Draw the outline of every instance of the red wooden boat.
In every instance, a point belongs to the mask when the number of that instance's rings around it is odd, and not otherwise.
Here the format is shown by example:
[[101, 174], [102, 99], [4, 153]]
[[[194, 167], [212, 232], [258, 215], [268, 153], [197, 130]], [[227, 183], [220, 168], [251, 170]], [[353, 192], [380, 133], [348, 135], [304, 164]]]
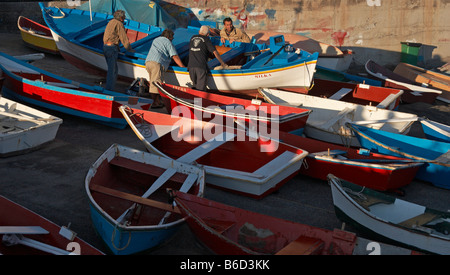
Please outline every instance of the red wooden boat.
[[392, 191], [401, 192], [400, 188], [409, 184], [414, 178], [418, 170], [423, 164], [423, 163], [408, 159], [378, 154], [362, 149], [358, 149], [317, 140], [281, 132], [279, 134], [280, 140], [295, 147], [301, 148], [309, 152], [308, 156], [305, 159], [305, 164], [300, 168], [300, 173], [304, 175], [323, 180], [327, 180], [327, 175], [331, 173], [356, 184], [380, 191]]
[[371, 60], [366, 62], [365, 67], [366, 71], [371, 75], [382, 80], [383, 82], [383, 86], [392, 88], [401, 89], [404, 91], [402, 97], [402, 101], [407, 103], [422, 102], [432, 104], [438, 96], [442, 95], [442, 91], [437, 90], [424, 87], [420, 86], [416, 83], [393, 72], [387, 69]]
[[371, 105], [390, 110], [395, 110], [399, 106], [403, 91], [400, 89], [373, 86], [361, 83], [357, 83], [334, 81], [317, 78], [315, 78], [312, 87], [307, 93], [309, 95], [338, 100], [363, 105]]
[[285, 183], [297, 174], [307, 153], [307, 152], [274, 139], [265, 138], [269, 135], [256, 136], [234, 127], [161, 113], [134, 109], [122, 105], [119, 109], [125, 117], [131, 128], [150, 152], [187, 163], [195, 162], [204, 166], [206, 174], [206, 183], [218, 188], [224, 189], [255, 198], [261, 198], [280, 188]]
[[2, 95], [10, 99], [76, 116], [91, 120], [98, 123], [117, 128], [124, 128], [128, 125], [118, 109], [121, 105], [126, 104], [138, 108], [149, 109], [153, 101], [149, 99], [130, 96], [126, 94], [107, 90], [99, 86], [91, 86], [73, 81], [51, 73], [31, 65], [6, 54], [0, 52], [0, 68], [3, 72], [5, 79], [2, 91]]
[[174, 108], [188, 108], [192, 119], [198, 119], [206, 121], [213, 121], [217, 123], [225, 124], [225, 119], [239, 120], [249, 128], [255, 130], [259, 127], [271, 128], [275, 127], [281, 131], [301, 133], [312, 110], [266, 103], [256, 99], [250, 100], [211, 93], [164, 83], [155, 83], [162, 97], [168, 112], [171, 113]]
[[103, 253], [80, 238], [75, 236], [74, 233], [65, 227], [61, 227], [32, 211], [0, 195], [0, 235], [3, 239], [0, 243], [0, 255], [68, 255], [72, 254], [85, 255], [102, 255]]
[[[230, 206], [181, 192], [168, 190], [177, 205], [177, 209], [185, 216], [187, 224], [199, 240], [214, 253], [224, 255], [260, 255], [265, 254], [288, 255], [349, 255], [368, 254], [372, 251], [365, 250], [370, 241], [357, 236], [353, 233], [337, 229], [329, 230], [319, 228], [282, 219]], [[379, 243], [381, 251], [389, 251], [393, 254], [413, 254], [413, 251]]]

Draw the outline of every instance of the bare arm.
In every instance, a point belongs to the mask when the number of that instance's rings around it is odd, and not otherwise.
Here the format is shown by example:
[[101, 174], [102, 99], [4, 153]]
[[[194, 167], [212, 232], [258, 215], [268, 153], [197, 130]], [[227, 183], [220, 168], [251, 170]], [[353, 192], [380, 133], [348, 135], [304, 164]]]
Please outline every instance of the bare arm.
[[176, 64], [180, 67], [185, 67], [185, 66], [178, 55], [176, 55], [172, 56], [172, 57]]
[[215, 56], [219, 61], [224, 68], [228, 67], [228, 65], [222, 60], [221, 55], [217, 52], [219, 51], [214, 51], [213, 53]]

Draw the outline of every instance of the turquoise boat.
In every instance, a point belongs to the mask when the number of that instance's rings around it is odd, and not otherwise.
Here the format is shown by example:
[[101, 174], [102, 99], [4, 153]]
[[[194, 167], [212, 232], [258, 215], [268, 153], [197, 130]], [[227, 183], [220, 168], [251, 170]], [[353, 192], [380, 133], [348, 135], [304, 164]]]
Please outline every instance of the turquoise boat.
[[172, 204], [167, 204], [168, 196], [165, 189], [170, 188], [196, 196], [203, 196], [205, 175], [204, 169], [196, 165], [187, 164], [113, 143], [99, 158], [92, 166], [88, 172], [85, 181], [85, 188], [89, 201], [92, 222], [96, 231], [103, 241], [109, 252], [115, 255], [126, 255], [142, 253], [165, 243], [174, 235], [185, 220]]

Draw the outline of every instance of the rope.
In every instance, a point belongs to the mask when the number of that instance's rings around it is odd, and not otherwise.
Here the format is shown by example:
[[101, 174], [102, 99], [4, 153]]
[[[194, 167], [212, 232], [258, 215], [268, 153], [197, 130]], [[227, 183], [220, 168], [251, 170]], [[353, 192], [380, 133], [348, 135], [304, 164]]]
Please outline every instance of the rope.
[[47, 12], [50, 17], [58, 19], [64, 18], [66, 15], [59, 7], [56, 7], [62, 15], [60, 16], [54, 16], [48, 12], [50, 12], [50, 10], [46, 9], [45, 11]]
[[[118, 223], [116, 223], [114, 227], [114, 228], [111, 238], [111, 243], [115, 250], [116, 249], [117, 251], [121, 251], [127, 248], [129, 245], [131, 241], [131, 233], [129, 230], [128, 233], [129, 235], [127, 244], [124, 247], [120, 248], [116, 247], [116, 244], [115, 246], [114, 241], [116, 233], [116, 229], [118, 225]], [[119, 242], [120, 244], [120, 241]]]

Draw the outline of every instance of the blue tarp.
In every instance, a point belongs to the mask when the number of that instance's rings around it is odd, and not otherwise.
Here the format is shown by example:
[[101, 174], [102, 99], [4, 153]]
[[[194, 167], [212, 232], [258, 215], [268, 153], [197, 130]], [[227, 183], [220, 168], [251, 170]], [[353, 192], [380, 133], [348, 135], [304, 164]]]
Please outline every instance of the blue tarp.
[[127, 19], [159, 27], [166, 29], [167, 28], [174, 30], [178, 27], [178, 21], [166, 12], [160, 5], [153, 1], [147, 0], [90, 0], [77, 8], [77, 9], [90, 11], [90, 3], [92, 12], [98, 12], [112, 15], [116, 10], [124, 10], [126, 14]]

